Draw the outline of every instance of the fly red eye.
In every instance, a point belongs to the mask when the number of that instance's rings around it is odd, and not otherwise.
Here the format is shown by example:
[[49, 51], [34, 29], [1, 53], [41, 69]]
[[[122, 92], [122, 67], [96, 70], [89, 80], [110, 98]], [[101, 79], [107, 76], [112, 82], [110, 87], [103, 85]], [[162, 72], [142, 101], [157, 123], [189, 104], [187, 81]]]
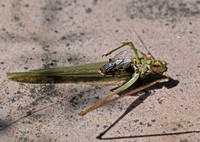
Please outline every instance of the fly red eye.
[[101, 68], [98, 69], [101, 70], [103, 69], [103, 65]]

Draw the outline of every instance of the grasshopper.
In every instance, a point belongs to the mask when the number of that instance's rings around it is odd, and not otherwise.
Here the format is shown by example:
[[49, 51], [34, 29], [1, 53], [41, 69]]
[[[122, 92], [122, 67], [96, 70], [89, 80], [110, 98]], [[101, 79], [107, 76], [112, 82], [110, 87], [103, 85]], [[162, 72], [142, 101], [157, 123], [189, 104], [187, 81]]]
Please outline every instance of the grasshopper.
[[[126, 46], [128, 46], [132, 48], [136, 58], [126, 59], [123, 58], [125, 52], [121, 52], [107, 62], [103, 62], [74, 66], [69, 67], [48, 69], [34, 70], [27, 72], [7, 73], [8, 78], [14, 81], [28, 83], [39, 83], [60, 82], [64, 83], [79, 82], [86, 82], [101, 81], [105, 82], [120, 81], [130, 79], [126, 83], [103, 98], [96, 103], [81, 112], [80, 115], [82, 116], [93, 110], [113, 102], [123, 97], [139, 91], [151, 86], [157, 83], [166, 82], [170, 80], [167, 78], [159, 79], [148, 84], [135, 89], [129, 92], [108, 101], [107, 100], [112, 97], [112, 96], [125, 90], [135, 83], [139, 78], [144, 78], [148, 75], [153, 74], [161, 74], [167, 71], [167, 63], [164, 61], [156, 60], [151, 54], [146, 47], [141, 39], [138, 35], [134, 29], [137, 36], [152, 58], [147, 57], [145, 53], [135, 48], [134, 44], [131, 42], [125, 42], [120, 46], [102, 56], [107, 56], [120, 49]], [[18, 119], [11, 123], [7, 126], [1, 129], [2, 130], [16, 122], [35, 113], [54, 105], [55, 105], [61, 102], [66, 99], [62, 99], [62, 100], [48, 106], [35, 111], [29, 112], [24, 116]], [[143, 57], [138, 57], [140, 53]]]

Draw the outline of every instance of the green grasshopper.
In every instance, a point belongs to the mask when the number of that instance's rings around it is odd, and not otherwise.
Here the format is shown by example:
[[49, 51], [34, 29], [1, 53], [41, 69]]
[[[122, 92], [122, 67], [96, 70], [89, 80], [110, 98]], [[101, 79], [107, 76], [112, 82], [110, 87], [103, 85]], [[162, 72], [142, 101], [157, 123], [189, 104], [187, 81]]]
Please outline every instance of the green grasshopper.
[[[161, 74], [167, 71], [167, 63], [164, 61], [156, 60], [149, 52], [141, 39], [134, 30], [136, 34], [141, 42], [153, 59], [147, 57], [147, 55], [141, 51], [135, 48], [134, 44], [131, 42], [127, 42], [118, 47], [102, 56], [107, 56], [111, 54], [121, 48], [126, 46], [130, 46], [133, 50], [136, 57], [129, 60], [117, 57], [121, 55], [119, 54], [113, 58], [116, 59], [110, 59], [109, 62], [102, 62], [82, 65], [62, 68], [47, 69], [39, 70], [34, 70], [29, 72], [17, 73], [7, 73], [9, 79], [20, 82], [31, 83], [44, 83], [53, 81], [56, 82], [64, 82], [68, 83], [69, 82], [102, 81], [118, 81], [130, 79], [130, 80], [120, 87], [93, 105], [81, 112], [80, 115], [84, 115], [89, 112], [95, 109], [103, 106], [132, 93], [136, 92], [151, 86], [157, 83], [169, 81], [169, 78], [160, 79], [131, 91], [116, 98], [110, 100], [105, 102], [114, 95], [121, 92], [129, 87], [133, 84], [140, 78], [144, 78], [150, 74]], [[36, 111], [28, 113], [24, 118], [28, 116], [45, 108], [43, 108]], [[138, 53], [139, 53], [144, 57], [140, 58]]]

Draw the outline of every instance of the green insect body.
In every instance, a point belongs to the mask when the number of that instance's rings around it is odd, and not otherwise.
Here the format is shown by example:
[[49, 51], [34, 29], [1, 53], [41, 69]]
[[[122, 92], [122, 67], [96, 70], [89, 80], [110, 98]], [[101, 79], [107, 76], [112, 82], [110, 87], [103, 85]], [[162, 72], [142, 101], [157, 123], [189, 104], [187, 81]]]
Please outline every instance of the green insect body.
[[[121, 48], [125, 46], [130, 46], [133, 50], [136, 58], [132, 58], [129, 62], [121, 60], [122, 61], [118, 61], [118, 64], [115, 60], [116, 66], [109, 62], [101, 62], [75, 66], [60, 68], [33, 70], [28, 72], [16, 73], [8, 73], [7, 75], [11, 80], [20, 82], [31, 83], [47, 83], [51, 82], [57, 83], [55, 82], [62, 83], [93, 82], [116, 82], [130, 80], [120, 87], [102, 99], [87, 109], [81, 112], [80, 115], [84, 115], [90, 111], [99, 107], [103, 105], [107, 99], [120, 92], [126, 89], [136, 82], [140, 78], [145, 78], [147, 75], [156, 73], [161, 74], [167, 71], [167, 62], [149, 58], [148, 58], [146, 54], [139, 50], [135, 48], [132, 42], [122, 43], [124, 44], [102, 56], [106, 56]], [[126, 72], [125, 68], [128, 66], [131, 67], [135, 70], [132, 72]], [[104, 73], [111, 74], [112, 68], [110, 71], [110, 67], [115, 67], [114, 74], [112, 75], [107, 75]], [[139, 53], [144, 57], [140, 58], [138, 54]]]

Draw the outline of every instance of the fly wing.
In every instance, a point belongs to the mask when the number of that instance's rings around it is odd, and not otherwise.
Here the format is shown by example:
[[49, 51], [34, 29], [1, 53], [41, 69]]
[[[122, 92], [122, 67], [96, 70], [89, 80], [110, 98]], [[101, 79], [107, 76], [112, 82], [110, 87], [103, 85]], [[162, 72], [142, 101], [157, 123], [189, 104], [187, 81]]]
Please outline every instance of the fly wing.
[[123, 59], [125, 60], [117, 60], [115, 61], [116, 65], [115, 66], [112, 70], [113, 71], [121, 69], [124, 69], [130, 66], [131, 60], [127, 59]]
[[111, 60], [113, 62], [117, 60], [124, 60], [127, 55], [128, 52], [125, 50], [118, 53], [118, 54], [114, 56]]

